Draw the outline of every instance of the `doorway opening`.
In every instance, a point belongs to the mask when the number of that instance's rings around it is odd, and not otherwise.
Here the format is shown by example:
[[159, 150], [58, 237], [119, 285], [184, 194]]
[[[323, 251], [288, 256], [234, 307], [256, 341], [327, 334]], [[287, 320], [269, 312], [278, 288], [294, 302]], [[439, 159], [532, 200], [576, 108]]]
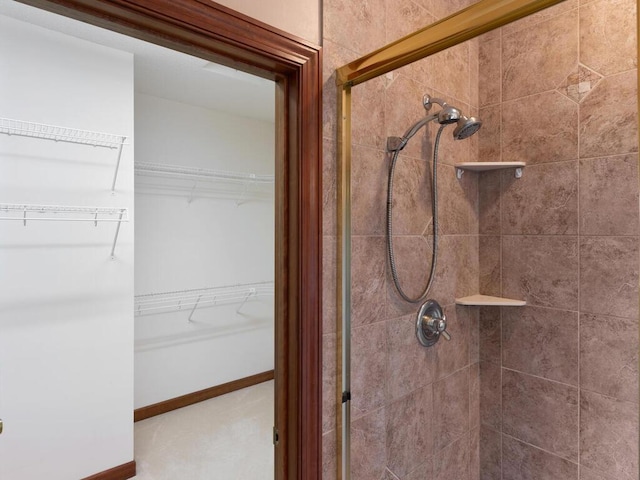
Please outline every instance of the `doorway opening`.
[[[275, 430], [278, 436], [275, 458], [276, 478], [318, 478], [319, 454], [320, 384], [319, 337], [320, 264], [319, 133], [319, 50], [278, 34], [270, 33], [265, 27], [221, 7], [197, 2], [172, 2], [171, 19], [167, 20], [166, 5], [157, 5], [142, 12], [129, 1], [124, 7], [115, 2], [91, 2], [91, 7], [69, 6], [61, 7], [57, 2], [33, 2], [38, 6], [127, 33], [142, 37], [203, 57], [208, 61], [222, 60], [226, 67], [239, 67], [275, 81], [276, 111], [274, 148], [276, 161], [274, 169], [273, 196], [275, 200], [275, 249], [273, 298], [275, 325]], [[222, 22], [226, 29], [246, 28], [247, 22], [262, 33], [250, 40], [236, 32], [234, 42], [220, 40], [220, 29], [216, 22]], [[194, 17], [206, 17], [210, 22], [204, 30], [184, 27], [185, 15], [195, 22]], [[133, 176], [133, 164], [126, 169], [123, 162], [118, 179], [126, 185], [127, 175]], [[276, 35], [279, 41], [267, 47], [255, 38]], [[264, 293], [263, 281], [251, 282], [251, 294]], [[124, 250], [128, 247], [123, 227], [119, 245]], [[298, 56], [298, 60], [291, 61], [292, 49]], [[191, 207], [196, 203], [191, 195]]]

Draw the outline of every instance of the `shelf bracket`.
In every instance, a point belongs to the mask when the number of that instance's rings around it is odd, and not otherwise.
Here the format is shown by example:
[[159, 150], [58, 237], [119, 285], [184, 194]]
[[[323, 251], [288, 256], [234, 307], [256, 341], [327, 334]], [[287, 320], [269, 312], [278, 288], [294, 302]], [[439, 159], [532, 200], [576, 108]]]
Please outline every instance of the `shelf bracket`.
[[256, 294], [256, 290], [255, 288], [251, 288], [247, 294], [245, 296], [242, 302], [238, 308], [236, 310], [236, 314], [240, 314], [240, 311], [250, 297], [255, 295]]
[[[516, 167], [514, 170], [514, 174], [515, 178], [520, 179], [523, 175], [523, 167]], [[462, 179], [465, 169], [458, 167], [456, 167], [456, 176], [458, 180]]]
[[244, 182], [243, 183], [243, 189], [242, 193], [239, 198], [236, 202], [236, 206], [239, 206], [243, 204], [247, 200], [249, 187], [253, 185], [255, 183], [256, 175], [254, 174], [250, 174], [248, 179]]
[[235, 202], [237, 207], [238, 207], [244, 203], [247, 197], [248, 182], [243, 182], [243, 189], [241, 194], [239, 198]]
[[190, 204], [191, 204], [193, 200], [193, 196], [198, 183], [199, 182], [195, 181], [192, 188], [191, 189], [189, 194], [189, 198], [187, 199], [187, 203]]
[[119, 214], [119, 218], [117, 224], [114, 238], [111, 251], [111, 259], [114, 260], [115, 258], [115, 249], [123, 216], [124, 212], [121, 211]]
[[202, 296], [203, 295], [199, 295], [193, 308], [192, 309], [188, 318], [188, 322], [192, 322], [192, 317], [199, 303]]
[[114, 195], [115, 193], [115, 187], [118, 174], [123, 148], [126, 138], [127, 137], [122, 137], [122, 140], [118, 148], [118, 154], [115, 169], [115, 171], [112, 183], [111, 190], [111, 194]]

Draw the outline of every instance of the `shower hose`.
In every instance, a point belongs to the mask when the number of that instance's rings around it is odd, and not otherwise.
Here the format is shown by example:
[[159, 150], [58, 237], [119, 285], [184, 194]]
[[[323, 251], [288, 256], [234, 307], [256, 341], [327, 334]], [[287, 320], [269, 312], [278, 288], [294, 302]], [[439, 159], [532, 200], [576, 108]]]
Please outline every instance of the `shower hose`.
[[387, 247], [392, 276], [395, 287], [402, 298], [406, 301], [412, 303], [419, 303], [425, 299], [432, 285], [437, 262], [438, 210], [437, 204], [438, 200], [437, 189], [437, 172], [438, 152], [441, 133], [447, 124], [442, 124], [437, 133], [434, 145], [433, 163], [432, 186], [431, 192], [432, 196], [432, 253], [431, 266], [428, 280], [424, 290], [420, 293], [418, 297], [412, 298], [400, 286], [394, 254], [393, 241], [392, 211], [393, 207], [393, 181], [396, 164], [400, 149], [395, 150], [393, 154], [389, 171], [387, 197]]

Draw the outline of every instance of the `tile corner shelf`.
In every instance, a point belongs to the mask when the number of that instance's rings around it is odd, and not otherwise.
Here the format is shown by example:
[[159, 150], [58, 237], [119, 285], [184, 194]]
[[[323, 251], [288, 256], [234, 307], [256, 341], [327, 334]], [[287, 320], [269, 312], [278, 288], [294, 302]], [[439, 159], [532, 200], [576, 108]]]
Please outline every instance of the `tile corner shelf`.
[[458, 305], [473, 306], [526, 306], [526, 301], [483, 295], [477, 294], [466, 297], [456, 298], [454, 302]]
[[461, 178], [465, 170], [475, 171], [478, 172], [511, 168], [515, 169], [515, 178], [521, 178], [523, 173], [523, 169], [527, 164], [524, 162], [463, 162], [455, 164], [457, 179]]

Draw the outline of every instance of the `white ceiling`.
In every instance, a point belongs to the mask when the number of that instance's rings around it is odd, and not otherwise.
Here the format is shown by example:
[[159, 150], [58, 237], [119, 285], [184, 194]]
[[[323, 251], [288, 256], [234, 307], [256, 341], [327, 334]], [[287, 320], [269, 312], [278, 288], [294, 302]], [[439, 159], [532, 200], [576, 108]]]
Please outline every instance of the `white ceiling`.
[[273, 122], [275, 113], [275, 85], [272, 81], [225, 67], [213, 64], [205, 60], [195, 57], [48, 12], [10, 0], [0, 0], [0, 14], [95, 43], [133, 53], [134, 59], [135, 91], [231, 114]]

